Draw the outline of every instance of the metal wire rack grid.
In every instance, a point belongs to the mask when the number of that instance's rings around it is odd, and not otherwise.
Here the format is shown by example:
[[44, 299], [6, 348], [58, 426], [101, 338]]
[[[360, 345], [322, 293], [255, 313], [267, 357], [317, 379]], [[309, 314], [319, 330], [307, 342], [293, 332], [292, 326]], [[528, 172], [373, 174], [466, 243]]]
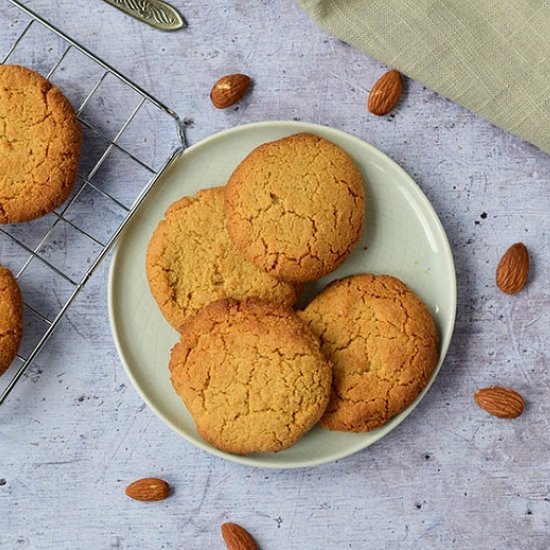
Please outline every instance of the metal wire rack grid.
[[[64, 44], [63, 52], [46, 76], [50, 80], [72, 50], [76, 50], [101, 68], [101, 76], [93, 86], [77, 109], [77, 116], [82, 126], [106, 142], [107, 146], [105, 150], [86, 175], [79, 174], [80, 185], [74, 195], [57, 211], [52, 213], [54, 218], [50, 226], [34, 247], [28, 246], [19, 238], [0, 226], [0, 234], [13, 242], [26, 257], [22, 265], [14, 276], [19, 280], [33, 262], [39, 262], [69, 284], [72, 289], [68, 297], [56, 314], [52, 316], [45, 315], [25, 300], [25, 306], [45, 324], [46, 328], [36, 343], [27, 355], [17, 354], [17, 360], [21, 363], [0, 394], [1, 406], [46, 343], [70, 306], [130, 220], [162, 174], [181, 153], [185, 147], [184, 125], [176, 113], [122, 74], [50, 23], [16, 0], [8, 0], [12, 4], [28, 17], [29, 21], [10, 47], [0, 63], [5, 64], [25, 38], [33, 26], [40, 25], [58, 37]], [[147, 105], [152, 105], [173, 119], [178, 144], [161, 164], [159, 168], [155, 169], [132, 153], [118, 141], [139, 112]], [[100, 129], [82, 117], [82, 113], [109, 75], [113, 76], [124, 85], [139, 95], [140, 100], [113, 138], [109, 139]], [[47, 242], [60, 222], [67, 224], [77, 232], [89, 239], [99, 247], [99, 251], [84, 274], [77, 280], [40, 254], [41, 247]], [[116, 205], [126, 213], [124, 217], [105, 243], [67, 218], [65, 214], [86, 189], [92, 189]], [[97, 184], [91, 181], [114, 150], [126, 156], [150, 174], [150, 179], [129, 207]]]

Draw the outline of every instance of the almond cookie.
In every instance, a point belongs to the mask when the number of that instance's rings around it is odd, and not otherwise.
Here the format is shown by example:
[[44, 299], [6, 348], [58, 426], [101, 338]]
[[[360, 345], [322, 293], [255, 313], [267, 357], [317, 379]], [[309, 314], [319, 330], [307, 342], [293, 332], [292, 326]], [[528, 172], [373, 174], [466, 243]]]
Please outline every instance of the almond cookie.
[[396, 278], [385, 275], [378, 276], [366, 274], [349, 277], [333, 282], [316, 297], [300, 315], [320, 338], [323, 351], [334, 364], [331, 400], [321, 422], [322, 426], [331, 430], [361, 432], [379, 427], [411, 404], [429, 381], [438, 359], [438, 338], [432, 318], [427, 308], [409, 288]]
[[228, 297], [239, 299], [255, 297], [292, 306], [297, 302], [300, 289], [295, 285], [281, 282], [262, 271], [246, 260], [231, 242], [225, 230], [223, 217], [224, 187], [204, 189], [194, 197], [184, 197], [170, 207], [151, 238], [146, 259], [146, 271], [152, 293], [166, 319], [177, 329], [190, 316], [206, 305], [216, 300]]
[[336, 269], [350, 253], [360, 237], [364, 221], [365, 200], [363, 179], [352, 158], [332, 142], [311, 134], [301, 133], [262, 145], [251, 152], [234, 171], [227, 184], [225, 208], [226, 227], [232, 240], [247, 259], [263, 270], [283, 280], [303, 282], [316, 279]]
[[207, 441], [221, 450], [236, 454], [280, 451], [293, 445], [318, 422], [328, 403], [331, 384], [331, 364], [321, 353], [318, 339], [289, 307], [251, 299], [239, 302], [231, 298], [215, 302], [203, 309], [184, 326], [180, 342], [173, 348], [170, 365], [172, 384], [195, 420], [199, 434]]
[[39, 74], [20, 66], [10, 65], [0, 66], [0, 223], [11, 223], [27, 221], [51, 212], [65, 201], [72, 190], [77, 173], [81, 144], [81, 130], [72, 106], [59, 90]]
[[23, 303], [21, 294], [17, 283], [10, 270], [0, 265], [0, 375], [2, 375], [10, 366], [17, 353], [20, 343], [22, 335], [23, 313]]

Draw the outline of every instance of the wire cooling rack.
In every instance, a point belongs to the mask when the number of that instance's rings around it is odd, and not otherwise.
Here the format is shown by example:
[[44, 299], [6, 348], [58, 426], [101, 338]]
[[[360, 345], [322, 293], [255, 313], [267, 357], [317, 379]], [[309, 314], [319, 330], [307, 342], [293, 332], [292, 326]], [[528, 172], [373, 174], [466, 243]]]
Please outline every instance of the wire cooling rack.
[[[8, 0], [10, 5], [7, 22], [2, 23], [2, 38], [8, 41], [8, 49], [0, 63], [19, 64], [38, 71], [59, 87], [74, 106], [83, 129], [83, 146], [78, 178], [73, 194], [65, 204], [49, 215], [29, 223], [0, 226], [0, 263], [11, 269], [21, 288], [25, 305], [25, 321], [23, 341], [17, 357], [9, 370], [0, 380], [0, 406], [44, 346], [69, 307], [163, 172], [185, 148], [184, 126], [176, 113], [65, 34], [16, 0]], [[72, 260], [83, 257], [81, 264]]]

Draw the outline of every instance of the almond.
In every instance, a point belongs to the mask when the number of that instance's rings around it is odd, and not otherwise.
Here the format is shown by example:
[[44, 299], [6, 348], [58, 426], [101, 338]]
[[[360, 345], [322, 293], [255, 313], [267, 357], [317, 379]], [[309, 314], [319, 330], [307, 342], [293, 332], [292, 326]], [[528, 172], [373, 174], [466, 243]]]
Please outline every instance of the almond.
[[251, 84], [251, 78], [243, 74], [232, 74], [221, 77], [214, 85], [210, 94], [210, 98], [214, 106], [219, 109], [224, 109], [230, 107], [242, 98], [249, 88]]
[[143, 501], [158, 501], [166, 499], [169, 496], [170, 490], [169, 484], [164, 480], [156, 478], [145, 478], [132, 482], [126, 489], [126, 495], [136, 500]]
[[372, 113], [379, 116], [387, 114], [396, 107], [401, 97], [403, 90], [403, 85], [401, 75], [397, 70], [390, 70], [380, 77], [374, 85], [370, 92], [368, 99], [368, 110]]
[[474, 396], [476, 403], [483, 409], [493, 415], [502, 418], [515, 418], [521, 415], [524, 409], [525, 403], [521, 395], [513, 390], [501, 387], [491, 387], [480, 389]]
[[224, 523], [221, 527], [222, 536], [227, 546], [228, 550], [257, 550], [257, 545], [252, 536], [242, 527], [233, 523]]
[[527, 248], [523, 243], [519, 242], [510, 246], [500, 260], [497, 267], [496, 274], [496, 285], [504, 292], [510, 294], [516, 293], [523, 289], [528, 279], [529, 265], [529, 256]]

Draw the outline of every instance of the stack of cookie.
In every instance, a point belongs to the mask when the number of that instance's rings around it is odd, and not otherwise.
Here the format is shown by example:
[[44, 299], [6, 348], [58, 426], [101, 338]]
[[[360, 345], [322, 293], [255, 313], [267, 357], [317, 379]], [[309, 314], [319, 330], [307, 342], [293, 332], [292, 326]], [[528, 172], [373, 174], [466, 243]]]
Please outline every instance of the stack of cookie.
[[[74, 110], [61, 91], [38, 73], [17, 65], [1, 65], [0, 70], [0, 224], [27, 222], [51, 212], [65, 201], [72, 191], [77, 174], [81, 145], [81, 130]], [[8, 269], [0, 266], [0, 376], [8, 369], [16, 354], [21, 340], [23, 320], [23, 308], [21, 294], [15, 279]]]
[[167, 321], [181, 333], [180, 342], [173, 348], [170, 367], [173, 386], [191, 413], [201, 436], [219, 449], [236, 454], [279, 451], [294, 444], [317, 423], [331, 430], [360, 432], [374, 429], [409, 406], [427, 383], [437, 362], [437, 333], [427, 307], [400, 281], [390, 276], [358, 275], [333, 282], [302, 311], [293, 311], [304, 284], [334, 271], [345, 261], [361, 237], [365, 213], [364, 181], [352, 158], [335, 144], [313, 134], [298, 134], [259, 146], [240, 163], [225, 186], [208, 189], [172, 204], [151, 238], [146, 265], [151, 291]]

